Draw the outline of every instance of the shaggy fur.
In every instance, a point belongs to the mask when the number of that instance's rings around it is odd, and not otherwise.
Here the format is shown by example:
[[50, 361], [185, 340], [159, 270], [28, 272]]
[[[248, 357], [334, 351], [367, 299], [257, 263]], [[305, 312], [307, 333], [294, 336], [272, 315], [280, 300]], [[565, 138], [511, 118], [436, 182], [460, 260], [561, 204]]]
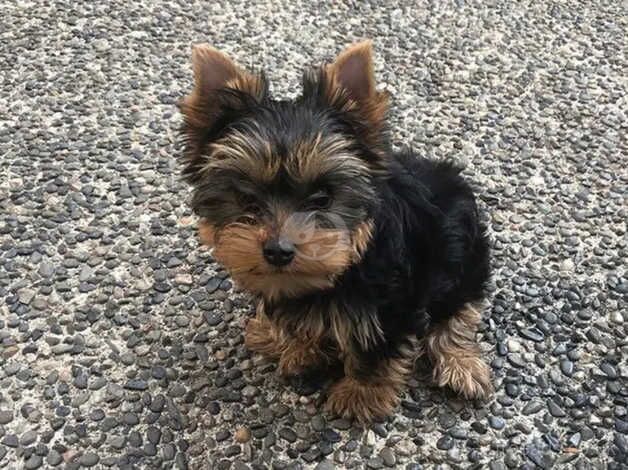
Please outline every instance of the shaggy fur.
[[[272, 99], [264, 75], [245, 72], [221, 52], [207, 46], [197, 46], [193, 53], [195, 88], [181, 105], [185, 120], [183, 131], [186, 144], [183, 173], [193, 188], [192, 206], [201, 219], [199, 231], [202, 242], [214, 247], [214, 257], [228, 268], [234, 280], [258, 299], [257, 315], [247, 325], [246, 344], [251, 349], [278, 360], [281, 374], [301, 374], [313, 369], [339, 366], [344, 375], [329, 389], [328, 408], [335, 413], [366, 421], [392, 413], [416, 355], [422, 350], [433, 363], [435, 384], [450, 387], [468, 398], [485, 398], [491, 389], [489, 369], [481, 359], [474, 337], [481, 313], [472, 306], [481, 303], [489, 273], [488, 246], [472, 192], [455, 163], [427, 160], [408, 151], [392, 152], [386, 122], [389, 96], [376, 90], [370, 42], [363, 42], [346, 49], [333, 63], [305, 72], [302, 95], [292, 102]], [[280, 242], [289, 250], [290, 261], [280, 266], [268, 256], [267, 248]]]

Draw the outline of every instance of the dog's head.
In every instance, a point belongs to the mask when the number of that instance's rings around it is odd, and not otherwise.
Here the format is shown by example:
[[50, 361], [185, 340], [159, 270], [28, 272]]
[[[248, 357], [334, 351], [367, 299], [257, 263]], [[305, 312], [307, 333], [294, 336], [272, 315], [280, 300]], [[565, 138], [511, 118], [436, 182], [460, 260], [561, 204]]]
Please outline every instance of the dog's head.
[[380, 177], [386, 173], [388, 143], [386, 125], [387, 95], [375, 89], [370, 42], [362, 42], [348, 48], [332, 63], [304, 74], [302, 95], [292, 102], [271, 99], [264, 75], [247, 73], [220, 51], [205, 45], [193, 48], [194, 90], [183, 101], [181, 107], [185, 120], [183, 130], [186, 141], [184, 176], [193, 186], [193, 209], [201, 218], [200, 232], [202, 240], [214, 246], [214, 254], [243, 288], [270, 298], [293, 296], [330, 287], [335, 278], [360, 258], [370, 239], [373, 215], [379, 204], [377, 186]]

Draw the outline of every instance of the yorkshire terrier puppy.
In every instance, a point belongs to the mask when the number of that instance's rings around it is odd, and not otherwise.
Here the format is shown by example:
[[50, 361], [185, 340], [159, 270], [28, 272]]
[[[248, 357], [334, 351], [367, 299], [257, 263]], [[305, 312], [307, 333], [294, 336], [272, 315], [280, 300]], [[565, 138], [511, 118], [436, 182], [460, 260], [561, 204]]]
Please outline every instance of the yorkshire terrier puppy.
[[484, 399], [492, 390], [490, 369], [481, 358], [475, 338], [489, 270], [489, 250], [472, 191], [454, 163], [428, 160], [409, 151], [393, 152], [387, 127], [388, 95], [376, 90], [370, 41], [348, 47], [334, 62], [304, 73], [302, 94], [292, 102], [272, 98], [264, 75], [246, 72], [224, 54], [206, 45], [195, 46], [192, 55], [195, 83], [192, 93], [183, 100], [185, 150], [183, 174], [193, 189], [192, 206], [200, 218], [200, 239], [213, 247], [215, 258], [227, 268], [237, 284], [257, 298], [257, 315], [248, 322], [245, 339], [248, 348], [277, 360], [279, 373], [289, 376], [341, 365], [342, 375], [328, 388], [327, 407], [332, 412], [366, 422], [392, 413], [418, 354], [424, 353], [432, 364], [435, 384], [449, 387], [469, 399]]

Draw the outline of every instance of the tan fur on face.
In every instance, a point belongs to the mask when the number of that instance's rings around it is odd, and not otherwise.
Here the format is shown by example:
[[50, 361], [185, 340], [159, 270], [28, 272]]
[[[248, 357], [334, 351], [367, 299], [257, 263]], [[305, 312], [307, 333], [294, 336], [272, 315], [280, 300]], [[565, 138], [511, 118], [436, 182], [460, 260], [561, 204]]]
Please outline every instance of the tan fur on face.
[[485, 399], [492, 393], [491, 372], [487, 364], [481, 359], [479, 347], [475, 340], [475, 336], [481, 317], [480, 311], [472, 305], [468, 305], [442, 325], [436, 325], [428, 334], [424, 340], [425, 351], [434, 366], [433, 379], [438, 386], [448, 386], [468, 399]]
[[267, 238], [267, 234], [266, 230], [258, 226], [238, 223], [233, 223], [218, 231], [214, 235], [214, 242], [215, 246], [214, 255], [220, 262], [228, 268], [234, 278], [238, 278], [243, 275], [258, 274], [265, 274], [263, 270], [265, 262], [262, 255], [261, 244]]
[[368, 220], [361, 223], [354, 231], [352, 235], [352, 240], [354, 255], [354, 260], [355, 262], [359, 261], [366, 250], [371, 239], [373, 234], [374, 224], [373, 220]]
[[225, 137], [210, 145], [202, 172], [207, 173], [217, 170], [226, 169], [232, 171], [239, 171], [242, 175], [246, 175], [251, 180], [260, 183], [267, 183], [274, 179], [280, 168], [280, 160], [274, 156], [270, 143], [256, 133], [256, 123], [250, 123], [250, 132], [232, 131]]
[[320, 133], [311, 138], [298, 143], [291, 151], [285, 165], [287, 171], [294, 179], [305, 182], [310, 182], [325, 174], [335, 172], [341, 172], [346, 175], [358, 177], [369, 174], [369, 169], [366, 163], [353, 153], [351, 149], [351, 141], [340, 135], [331, 135], [324, 138]]
[[209, 247], [213, 247], [214, 243], [214, 232], [215, 230], [213, 226], [203, 219], [201, 219], [198, 224], [199, 238], [201, 243]]
[[[214, 257], [227, 268], [236, 282], [250, 292], [262, 294], [267, 299], [276, 299], [282, 296], [290, 297], [313, 291], [331, 287], [337, 277], [345, 271], [350, 264], [359, 260], [368, 242], [372, 229], [372, 222], [364, 222], [352, 236], [342, 230], [318, 228], [298, 219], [284, 218], [281, 230], [237, 223], [229, 225], [217, 232], [207, 222], [201, 225], [199, 231], [202, 241], [214, 243]], [[279, 235], [295, 243], [296, 255], [291, 264], [280, 270], [266, 263], [262, 253], [263, 243], [271, 236]], [[300, 241], [300, 234], [305, 234], [305, 238]]]
[[332, 283], [331, 279], [318, 273], [310, 274], [297, 274], [287, 271], [279, 270], [267, 264], [263, 256], [262, 248], [263, 244], [268, 238], [268, 230], [258, 226], [234, 223], [217, 232], [214, 237], [215, 244], [214, 257], [227, 268], [235, 281], [242, 287], [250, 292], [264, 295], [267, 299], [275, 299], [282, 295], [297, 295], [306, 291], [329, 287]]

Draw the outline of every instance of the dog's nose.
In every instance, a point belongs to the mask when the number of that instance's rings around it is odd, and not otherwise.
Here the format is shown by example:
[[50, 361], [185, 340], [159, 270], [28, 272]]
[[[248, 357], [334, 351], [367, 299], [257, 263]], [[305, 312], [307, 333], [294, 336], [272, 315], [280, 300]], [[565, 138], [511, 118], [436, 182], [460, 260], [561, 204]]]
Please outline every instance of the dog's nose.
[[263, 255], [269, 264], [279, 267], [284, 266], [290, 263], [294, 257], [295, 253], [295, 246], [289, 241], [282, 239], [271, 239], [264, 244], [263, 249]]

